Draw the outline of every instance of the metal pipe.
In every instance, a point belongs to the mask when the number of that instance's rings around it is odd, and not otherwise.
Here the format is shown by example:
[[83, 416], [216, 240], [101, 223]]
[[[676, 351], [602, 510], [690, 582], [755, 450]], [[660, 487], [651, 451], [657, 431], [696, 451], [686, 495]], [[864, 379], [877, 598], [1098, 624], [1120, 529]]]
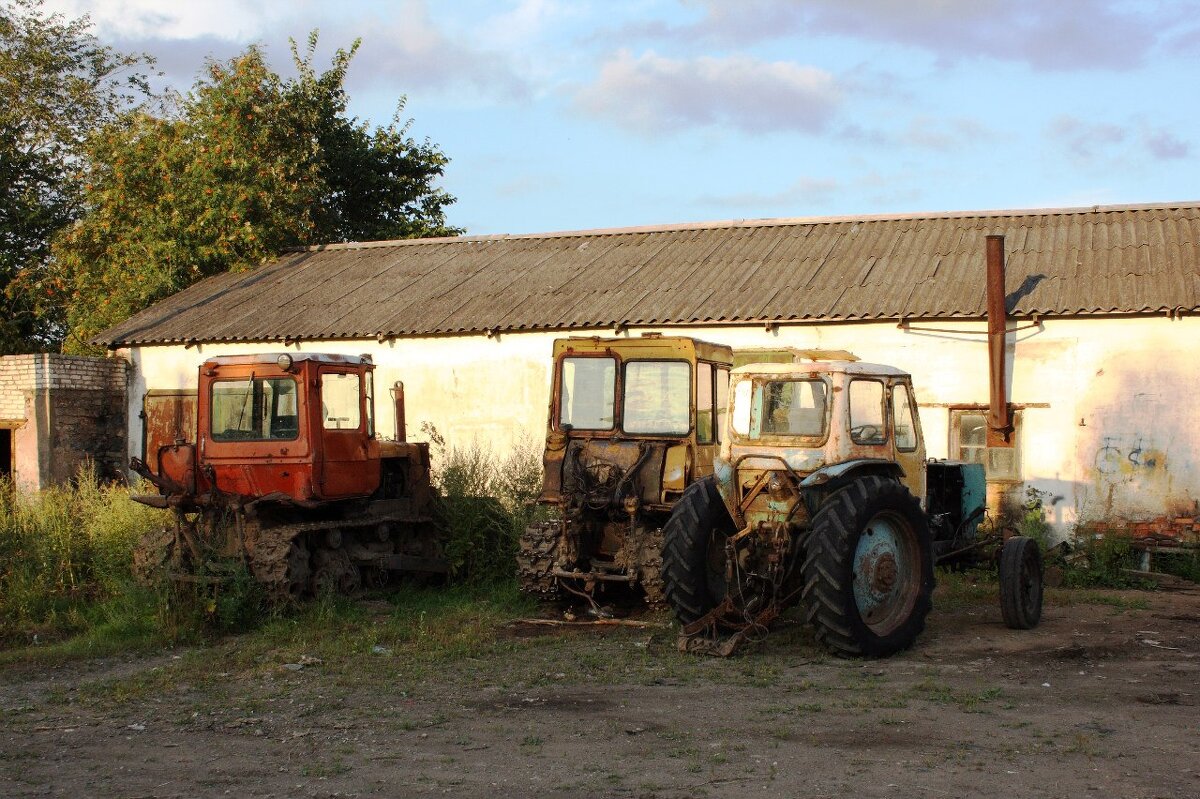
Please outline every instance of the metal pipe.
[[395, 435], [395, 440], [399, 442], [406, 442], [406, 434], [405, 399], [404, 384], [400, 381], [396, 381], [391, 390], [394, 405], [396, 430]]
[[1004, 235], [988, 235], [986, 239], [988, 344], [989, 352], [989, 408], [987, 438], [987, 446], [1011, 447], [1012, 426], [1007, 394], [1006, 351], [1007, 320], [1006, 313]]

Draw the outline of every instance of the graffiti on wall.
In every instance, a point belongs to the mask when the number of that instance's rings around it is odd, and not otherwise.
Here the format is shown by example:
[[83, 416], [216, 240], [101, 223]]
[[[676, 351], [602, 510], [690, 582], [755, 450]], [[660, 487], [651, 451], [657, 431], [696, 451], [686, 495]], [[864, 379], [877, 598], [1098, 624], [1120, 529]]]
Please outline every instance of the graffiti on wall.
[[1107, 436], [1103, 437], [1102, 444], [1096, 452], [1093, 462], [1097, 473], [1101, 476], [1110, 480], [1116, 477], [1125, 476], [1131, 479], [1139, 474], [1161, 470], [1165, 471], [1167, 467], [1165, 451], [1147, 445], [1143, 436], [1138, 435], [1126, 440], [1119, 437]]

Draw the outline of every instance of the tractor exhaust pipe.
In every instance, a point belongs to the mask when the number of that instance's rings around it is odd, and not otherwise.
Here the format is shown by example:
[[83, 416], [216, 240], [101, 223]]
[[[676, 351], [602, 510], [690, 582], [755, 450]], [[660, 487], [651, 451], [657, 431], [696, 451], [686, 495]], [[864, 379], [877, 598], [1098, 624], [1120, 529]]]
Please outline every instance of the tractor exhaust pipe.
[[395, 440], [399, 442], [406, 442], [406, 434], [405, 397], [404, 385], [402, 381], [396, 381], [391, 390], [394, 408], [396, 429]]
[[988, 235], [986, 239], [988, 347], [989, 353], [989, 411], [987, 428], [987, 447], [1012, 447], [1011, 434], [1013, 429], [1008, 399], [1006, 345], [1007, 318], [1006, 313], [1004, 235]]

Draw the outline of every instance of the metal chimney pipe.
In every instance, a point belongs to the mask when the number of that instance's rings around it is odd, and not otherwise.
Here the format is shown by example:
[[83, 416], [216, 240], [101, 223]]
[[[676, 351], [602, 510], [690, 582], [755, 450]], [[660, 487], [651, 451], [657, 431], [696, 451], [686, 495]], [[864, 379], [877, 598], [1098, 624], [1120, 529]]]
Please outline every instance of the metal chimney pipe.
[[399, 442], [406, 442], [406, 436], [405, 391], [403, 381], [396, 381], [391, 390], [394, 408], [396, 429], [395, 440]]
[[988, 235], [986, 239], [988, 344], [989, 356], [989, 412], [987, 428], [987, 447], [1011, 447], [1012, 426], [1007, 394], [1006, 324], [1004, 235]]

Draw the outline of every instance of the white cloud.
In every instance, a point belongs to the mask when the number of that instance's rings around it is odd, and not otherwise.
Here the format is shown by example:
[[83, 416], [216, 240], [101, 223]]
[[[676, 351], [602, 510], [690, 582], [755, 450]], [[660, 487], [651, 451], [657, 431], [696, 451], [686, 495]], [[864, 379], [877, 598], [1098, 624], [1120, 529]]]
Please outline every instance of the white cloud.
[[432, 20], [425, 0], [407, 0], [393, 21], [367, 25], [357, 22], [364, 30], [363, 43], [356, 61], [356, 81], [365, 75], [369, 82], [404, 86], [416, 89], [469, 88], [484, 95], [523, 99], [530, 95], [530, 86], [506, 52], [475, 46], [464, 37], [449, 36]]
[[[909, 0], [743, 0], [735, 4], [722, 0], [685, 0], [687, 4], [702, 7], [705, 16], [697, 23], [672, 29], [660, 25], [657, 30], [686, 38], [698, 37], [736, 45], [803, 33], [826, 34], [898, 43], [924, 49], [947, 61], [980, 56], [1022, 62], [1039, 69], [1131, 68], [1139, 64], [1157, 44], [1173, 40], [1195, 16], [1184, 2], [1161, 2], [1133, 8], [1120, 0]], [[653, 28], [644, 25], [644, 33], [653, 34]]]
[[1060, 115], [1051, 121], [1047, 128], [1048, 135], [1066, 149], [1079, 165], [1105, 168], [1121, 166], [1127, 168], [1131, 160], [1149, 157], [1158, 161], [1173, 161], [1187, 158], [1191, 152], [1191, 144], [1169, 129], [1150, 126], [1144, 122], [1134, 122], [1126, 126], [1110, 123], [1087, 122], [1068, 115]]
[[1087, 122], [1069, 115], [1061, 115], [1050, 121], [1047, 129], [1048, 135], [1063, 145], [1079, 162], [1089, 162], [1111, 153], [1113, 148], [1124, 143], [1130, 134], [1127, 129], [1116, 124]]
[[1159, 160], [1175, 160], [1187, 158], [1190, 154], [1191, 149], [1190, 144], [1170, 131], [1161, 129], [1143, 131], [1142, 138], [1147, 149], [1153, 157]]
[[[353, 85], [401, 85], [407, 90], [466, 88], [482, 95], [523, 98], [529, 95], [529, 87], [507, 52], [473, 45], [471, 31], [453, 37], [442, 30], [431, 17], [428, 0], [408, 0], [390, 5], [382, 18], [363, 8], [350, 19], [344, 7], [307, 0], [214, 0], [168, 4], [158, 0], [48, 0], [46, 9], [74, 17], [88, 13], [100, 37], [125, 51], [146, 52], [155, 57], [170, 83], [188, 85], [200, 71], [205, 57], [229, 58], [254, 41], [264, 44], [276, 68], [288, 69], [287, 38], [296, 38], [302, 45], [310, 30], [321, 29], [322, 49], [347, 46], [359, 36], [364, 40], [347, 78]], [[500, 20], [529, 31], [553, 11], [552, 0], [524, 0]]]
[[205, 0], [201, 2], [186, 2], [165, 3], [160, 0], [46, 0], [46, 10], [61, 12], [70, 17], [88, 15], [96, 26], [97, 31], [103, 38], [134, 39], [148, 38], [185, 39], [208, 37], [236, 41], [250, 41], [270, 32], [279, 21], [307, 16], [314, 5], [303, 0], [260, 0], [254, 3], [243, 0]]
[[789, 62], [766, 62], [746, 56], [706, 57], [691, 59], [672, 59], [648, 52], [638, 57], [624, 50], [603, 64], [596, 81], [579, 89], [575, 98], [577, 106], [588, 113], [645, 134], [699, 126], [722, 125], [750, 132], [783, 131], [821, 132], [839, 106], [841, 92], [830, 72]]

